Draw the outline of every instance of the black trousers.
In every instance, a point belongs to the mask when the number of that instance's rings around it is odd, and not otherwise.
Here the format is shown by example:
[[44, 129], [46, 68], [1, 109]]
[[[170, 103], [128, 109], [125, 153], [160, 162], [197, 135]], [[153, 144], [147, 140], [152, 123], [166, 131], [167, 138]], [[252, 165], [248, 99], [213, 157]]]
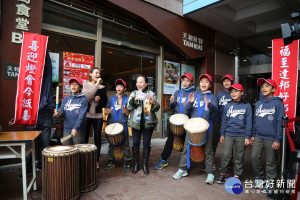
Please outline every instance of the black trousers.
[[97, 161], [99, 161], [101, 146], [101, 134], [103, 123], [103, 118], [86, 118], [85, 121], [85, 130], [86, 134], [85, 143], [88, 143], [89, 135], [91, 127], [91, 125], [93, 125], [94, 133], [94, 142], [97, 147]]
[[143, 148], [149, 148], [151, 144], [151, 139], [154, 128], [147, 129], [145, 128], [141, 130], [136, 129], [132, 128], [132, 132], [133, 146], [137, 147], [138, 148], [140, 147], [141, 137], [142, 133], [143, 135]]

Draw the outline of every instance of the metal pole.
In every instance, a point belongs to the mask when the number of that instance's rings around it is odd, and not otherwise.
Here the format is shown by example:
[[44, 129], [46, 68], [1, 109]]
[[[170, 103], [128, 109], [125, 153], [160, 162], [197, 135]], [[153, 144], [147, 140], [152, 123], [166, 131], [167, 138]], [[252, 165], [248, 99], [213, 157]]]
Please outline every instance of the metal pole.
[[238, 73], [239, 69], [239, 57], [238, 53], [236, 53], [235, 58], [235, 82], [238, 83], [239, 83], [239, 77]]
[[285, 128], [284, 124], [286, 119], [287, 121], [287, 117], [284, 117], [282, 122], [283, 128], [283, 135], [282, 139], [283, 137], [282, 144], [282, 156], [281, 171], [281, 178], [283, 181], [284, 176], [283, 178], [283, 171], [285, 170], [286, 160], [286, 139], [287, 137]]

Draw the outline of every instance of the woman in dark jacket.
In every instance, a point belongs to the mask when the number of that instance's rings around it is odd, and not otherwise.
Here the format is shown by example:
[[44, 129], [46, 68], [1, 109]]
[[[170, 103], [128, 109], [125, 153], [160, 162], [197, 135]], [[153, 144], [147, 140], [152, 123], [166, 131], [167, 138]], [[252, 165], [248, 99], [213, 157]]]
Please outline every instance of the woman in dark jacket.
[[93, 125], [94, 133], [94, 140], [95, 144], [97, 147], [97, 169], [99, 169], [99, 159], [101, 147], [101, 134], [103, 123], [103, 119], [102, 108], [105, 107], [108, 98], [107, 97], [105, 86], [101, 85], [102, 80], [100, 77], [100, 70], [97, 68], [91, 68], [89, 72], [89, 79], [87, 82], [83, 83], [83, 88], [82, 93], [85, 95], [89, 102], [88, 108], [85, 121], [86, 125], [86, 130], [85, 128], [86, 134], [85, 143], [88, 143], [89, 136], [91, 125]]
[[[128, 120], [128, 126], [132, 127], [133, 148], [134, 168], [132, 173], [136, 174], [139, 169], [139, 150], [142, 133], [143, 135], [143, 168], [144, 174], [149, 175], [148, 165], [148, 161], [151, 149], [150, 144], [151, 146], [151, 137], [155, 127], [157, 123], [156, 112], [161, 108], [158, 102], [155, 94], [151, 91], [147, 89], [148, 81], [146, 77], [142, 75], [138, 75], [136, 82], [137, 90], [135, 90], [130, 94], [127, 107], [130, 111], [130, 116]], [[148, 105], [146, 100], [141, 96], [149, 96], [149, 103]], [[144, 109], [148, 107], [150, 109]], [[151, 104], [151, 107], [148, 106]]]

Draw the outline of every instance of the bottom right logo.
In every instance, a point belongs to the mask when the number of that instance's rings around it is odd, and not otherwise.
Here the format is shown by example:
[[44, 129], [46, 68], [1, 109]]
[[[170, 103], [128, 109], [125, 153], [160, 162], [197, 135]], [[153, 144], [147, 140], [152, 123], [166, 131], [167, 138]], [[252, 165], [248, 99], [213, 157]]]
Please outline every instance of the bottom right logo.
[[238, 194], [242, 193], [243, 189], [243, 187], [240, 180], [238, 178], [232, 177], [227, 179], [224, 185], [226, 191], [230, 194]]

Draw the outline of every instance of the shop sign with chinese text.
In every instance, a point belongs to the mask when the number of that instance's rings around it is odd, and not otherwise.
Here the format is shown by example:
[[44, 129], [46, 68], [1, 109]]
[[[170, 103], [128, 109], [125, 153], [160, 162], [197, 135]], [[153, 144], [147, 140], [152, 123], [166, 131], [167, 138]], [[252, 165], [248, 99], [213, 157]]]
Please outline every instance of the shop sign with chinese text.
[[[298, 76], [299, 44], [299, 40], [296, 40], [292, 43], [288, 45], [284, 46], [283, 39], [276, 39], [272, 41], [272, 48], [273, 52], [272, 61], [272, 77], [274, 81], [275, 81], [277, 85], [277, 89], [273, 95], [278, 96], [283, 99], [285, 110], [286, 115], [290, 118], [294, 118], [296, 114], [296, 103], [298, 83]], [[289, 123], [288, 128], [289, 126], [289, 131], [294, 131], [294, 123]]]

